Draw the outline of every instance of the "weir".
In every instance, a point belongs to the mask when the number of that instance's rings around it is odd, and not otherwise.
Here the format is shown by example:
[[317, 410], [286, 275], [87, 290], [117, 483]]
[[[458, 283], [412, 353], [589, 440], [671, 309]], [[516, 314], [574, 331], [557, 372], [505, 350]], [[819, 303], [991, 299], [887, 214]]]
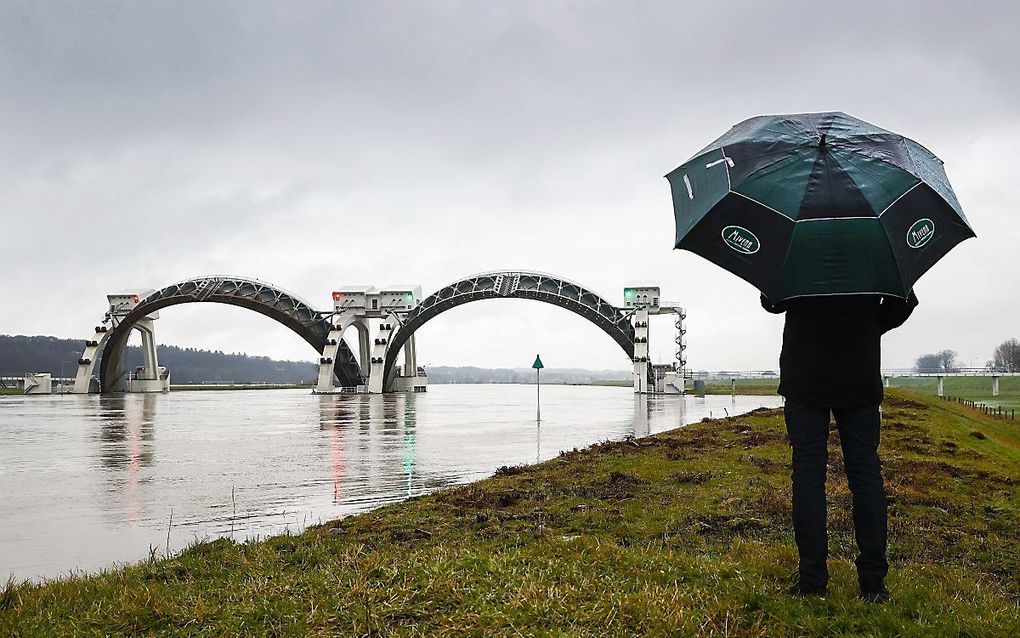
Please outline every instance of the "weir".
[[[331, 310], [321, 311], [277, 286], [249, 278], [215, 276], [190, 279], [156, 290], [137, 290], [108, 294], [109, 309], [85, 346], [78, 366], [73, 393], [166, 392], [170, 387], [170, 371], [157, 362], [155, 324], [161, 308], [188, 303], [222, 303], [246, 308], [274, 319], [297, 333], [317, 351], [319, 368], [314, 392], [322, 394], [343, 393], [424, 392], [427, 388], [427, 373], [417, 362], [415, 332], [425, 323], [446, 311], [463, 304], [490, 299], [530, 299], [563, 307], [596, 325], [619, 345], [632, 364], [634, 393], [684, 394], [685, 366], [685, 311], [679, 304], [662, 302], [658, 285], [640, 285], [625, 287], [623, 307], [618, 307], [586, 287], [553, 275], [528, 271], [494, 271], [460, 279], [422, 299], [421, 286], [345, 286], [333, 292]], [[672, 315], [676, 321], [675, 361], [654, 365], [650, 357], [649, 316]], [[142, 334], [143, 365], [131, 370], [121, 370], [126, 341], [135, 329]], [[357, 343], [353, 350], [344, 335], [353, 326]]]

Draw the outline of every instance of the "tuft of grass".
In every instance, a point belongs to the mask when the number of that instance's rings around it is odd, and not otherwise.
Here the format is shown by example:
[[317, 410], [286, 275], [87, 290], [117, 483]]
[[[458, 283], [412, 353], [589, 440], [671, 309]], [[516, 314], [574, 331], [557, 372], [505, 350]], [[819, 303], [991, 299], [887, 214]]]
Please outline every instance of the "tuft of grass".
[[838, 445], [830, 447], [830, 594], [824, 598], [792, 598], [784, 594], [797, 557], [790, 529], [789, 454], [780, 410], [758, 410], [743, 416], [700, 423], [644, 439], [595, 444], [533, 467], [502, 468], [493, 478], [261, 542], [239, 544], [226, 540], [197, 544], [169, 560], [147, 562], [93, 576], [76, 576], [40, 585], [9, 583], [0, 593], [0, 635], [31, 636], [236, 635], [477, 636], [814, 636], [1011, 636], [1020, 629], [1020, 429], [949, 403], [894, 389], [885, 403], [882, 451], [890, 502], [891, 602], [878, 606], [857, 600], [850, 498]]

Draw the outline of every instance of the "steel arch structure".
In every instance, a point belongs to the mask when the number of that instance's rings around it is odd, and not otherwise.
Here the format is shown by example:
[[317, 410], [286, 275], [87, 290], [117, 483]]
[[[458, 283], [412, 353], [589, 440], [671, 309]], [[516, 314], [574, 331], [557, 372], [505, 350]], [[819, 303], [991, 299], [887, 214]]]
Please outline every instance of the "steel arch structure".
[[479, 300], [505, 298], [532, 299], [552, 304], [569, 310], [592, 322], [606, 333], [620, 346], [631, 360], [634, 356], [634, 329], [624, 311], [608, 302], [603, 297], [580, 285], [559, 277], [542, 273], [523, 271], [495, 271], [466, 278], [448, 285], [426, 298], [416, 307], [404, 315], [387, 351], [384, 370], [384, 388], [390, 391], [395, 375], [395, 363], [403, 346], [414, 332], [432, 318], [454, 307]]
[[[237, 306], [251, 310], [275, 320], [295, 332], [320, 353], [325, 345], [331, 324], [328, 313], [321, 313], [299, 298], [270, 284], [252, 279], [222, 276], [196, 278], [176, 283], [151, 293], [139, 302], [113, 329], [102, 351], [100, 373], [100, 387], [102, 392], [108, 392], [111, 384], [118, 379], [124, 350], [134, 324], [147, 315], [166, 307], [189, 303], [218, 303]], [[343, 385], [356, 385], [361, 381], [362, 371], [346, 341], [341, 341], [336, 372]]]

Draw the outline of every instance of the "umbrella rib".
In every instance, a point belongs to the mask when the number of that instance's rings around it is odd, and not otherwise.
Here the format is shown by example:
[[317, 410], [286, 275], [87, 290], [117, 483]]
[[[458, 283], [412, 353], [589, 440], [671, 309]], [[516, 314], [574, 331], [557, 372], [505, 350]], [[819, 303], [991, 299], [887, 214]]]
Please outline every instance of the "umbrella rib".
[[730, 165], [733, 160], [726, 155], [725, 146], [721, 146], [720, 149], [721, 154], [724, 161], [723, 164], [726, 171], [727, 181], [727, 185], [728, 191], [732, 191], [732, 183], [730, 175]]
[[[713, 153], [718, 150], [723, 150], [724, 156], [727, 157], [723, 149], [727, 146], [731, 147], [735, 146], [739, 146], [742, 142], [736, 142], [732, 144], [716, 147], [711, 145], [702, 150], [671, 171], [666, 176], [682, 169], [699, 163], [704, 160], [704, 157]], [[791, 144], [791, 146], [771, 151], [767, 153], [756, 154], [756, 157], [761, 158], [770, 157], [774, 155], [784, 155], [788, 156], [812, 146], [808, 144]], [[765, 169], [777, 162], [786, 158], [780, 157], [775, 160], [758, 167], [755, 172]]]
[[[908, 173], [920, 181], [921, 184], [926, 182], [919, 174], [919, 170], [915, 160], [906, 144], [909, 138], [898, 136], [900, 144], [902, 145], [911, 165], [910, 167], [900, 165], [880, 156], [868, 156], [869, 158], [897, 169]], [[932, 157], [941, 162], [941, 160], [932, 153]]]
[[867, 295], [877, 295], [903, 298], [907, 298], [893, 293], [878, 291], [863, 291], [859, 292], [837, 292], [815, 293], [808, 293], [796, 295], [785, 298], [780, 301], [787, 301], [793, 299], [808, 297], [819, 297], [842, 296]]
[[[898, 275], [902, 289], [906, 289], [904, 278], [904, 274], [903, 267], [897, 253], [893, 248], [893, 239], [889, 233], [889, 229], [879, 220], [878, 224], [882, 230], [889, 244], [890, 253], [896, 266], [896, 274]], [[905, 290], [905, 297], [909, 297], [909, 290]]]
[[767, 205], [759, 201], [744, 194], [734, 190], [730, 190], [729, 193], [735, 194], [759, 205], [766, 209], [776, 213], [788, 220], [796, 222], [796, 220], [778, 210]]
[[812, 218], [807, 218], [794, 220], [794, 223], [803, 223], [819, 221], [852, 220], [873, 220], [877, 218], [873, 216], [849, 216], [845, 217], [834, 217]]
[[919, 186], [924, 183], [923, 180], [919, 180], [919, 181], [909, 188], [900, 195], [884, 209], [878, 214], [878, 218], [881, 218], [882, 215], [891, 208], [902, 198]]
[[[876, 219], [879, 217], [867, 216], [837, 217], [794, 219], [784, 213], [742, 193], [734, 190], [728, 192], [739, 196], [761, 206], [766, 209], [776, 213], [795, 223], [801, 223], [817, 221], [849, 220], [854, 219]], [[900, 196], [897, 200], [918, 186], [924, 182], [918, 182]], [[889, 207], [881, 211], [884, 213]]]
[[[876, 183], [881, 184], [882, 180], [871, 171], [864, 165], [842, 158], [835, 154], [833, 156], [837, 163], [849, 173], [847, 166], [854, 168], [870, 178]], [[892, 166], [909, 175], [918, 181], [905, 191], [898, 196], [888, 205], [881, 211], [877, 212], [876, 217], [880, 217], [887, 210], [901, 198], [922, 182], [913, 172], [880, 159], [872, 158], [883, 164]], [[850, 150], [847, 154], [852, 157], [860, 155]], [[854, 183], [860, 188], [860, 184], [856, 180], [851, 177]], [[891, 192], [883, 188], [887, 194]]]

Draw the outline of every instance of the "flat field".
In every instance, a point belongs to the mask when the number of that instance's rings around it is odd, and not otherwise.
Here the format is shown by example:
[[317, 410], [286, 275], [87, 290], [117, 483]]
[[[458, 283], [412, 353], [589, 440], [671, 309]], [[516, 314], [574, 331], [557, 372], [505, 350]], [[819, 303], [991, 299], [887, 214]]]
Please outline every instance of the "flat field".
[[[999, 406], [1010, 409], [1016, 409], [1020, 414], [1020, 377], [1003, 377], [999, 378], [1000, 386], [1000, 394], [997, 398], [992, 396], [992, 379], [988, 377], [954, 376], [947, 376], [944, 380], [944, 393], [948, 396], [956, 396], [965, 398], [995, 407]], [[937, 390], [937, 379], [929, 377], [904, 377], [890, 379], [890, 386], [908, 388], [927, 395], [934, 396]]]

